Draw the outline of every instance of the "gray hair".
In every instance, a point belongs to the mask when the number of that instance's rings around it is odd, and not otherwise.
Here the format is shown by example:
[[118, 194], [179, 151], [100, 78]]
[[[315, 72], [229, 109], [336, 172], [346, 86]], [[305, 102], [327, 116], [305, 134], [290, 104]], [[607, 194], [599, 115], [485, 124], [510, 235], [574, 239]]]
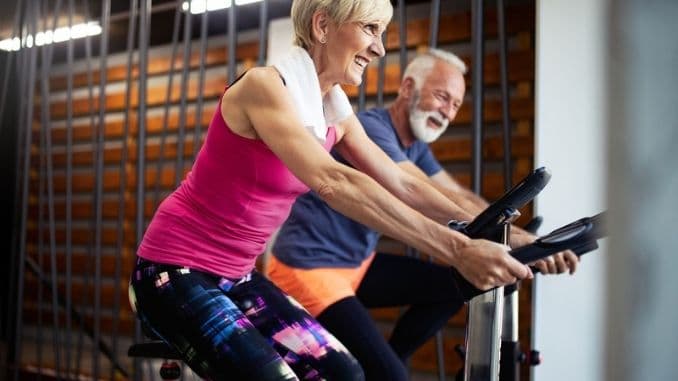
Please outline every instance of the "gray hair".
[[291, 18], [293, 23], [295, 36], [294, 40], [294, 44], [307, 49], [314, 44], [312, 33], [312, 20], [313, 14], [317, 11], [322, 10], [326, 12], [332, 21], [338, 24], [354, 22], [373, 22], [378, 21], [385, 27], [390, 21], [393, 14], [393, 8], [389, 0], [294, 0], [292, 4], [291, 13]]
[[462, 75], [467, 74], [467, 66], [456, 54], [442, 50], [433, 48], [429, 48], [426, 52], [418, 54], [407, 66], [404, 73], [403, 78], [409, 77], [413, 79], [415, 84], [415, 89], [419, 90], [435, 65], [436, 60], [440, 60], [454, 67], [460, 71]]

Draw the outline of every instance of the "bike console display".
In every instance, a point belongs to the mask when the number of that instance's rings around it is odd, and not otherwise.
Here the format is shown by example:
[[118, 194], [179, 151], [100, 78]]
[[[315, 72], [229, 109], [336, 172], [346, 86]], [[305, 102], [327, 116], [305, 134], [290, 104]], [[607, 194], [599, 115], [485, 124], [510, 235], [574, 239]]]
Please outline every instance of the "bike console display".
[[551, 177], [550, 173], [545, 167], [541, 167], [534, 170], [527, 176], [507, 192], [499, 199], [491, 204], [472, 221], [467, 224], [462, 222], [452, 221], [448, 224], [449, 227], [465, 234], [472, 238], [482, 238], [494, 240], [499, 232], [502, 225], [522, 207], [528, 203], [537, 196], [542, 189], [547, 185]]

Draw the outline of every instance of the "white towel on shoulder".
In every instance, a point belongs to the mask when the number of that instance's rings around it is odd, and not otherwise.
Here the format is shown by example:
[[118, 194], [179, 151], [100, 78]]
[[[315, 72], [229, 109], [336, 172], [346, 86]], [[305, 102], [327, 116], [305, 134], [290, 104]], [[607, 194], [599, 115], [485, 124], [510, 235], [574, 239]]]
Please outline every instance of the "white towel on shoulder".
[[353, 113], [353, 109], [343, 89], [337, 84], [322, 99], [319, 82], [314, 63], [306, 50], [298, 46], [293, 46], [287, 54], [272, 64], [279, 72], [282, 77], [305, 127], [321, 142], [325, 142], [328, 125], [336, 124]]

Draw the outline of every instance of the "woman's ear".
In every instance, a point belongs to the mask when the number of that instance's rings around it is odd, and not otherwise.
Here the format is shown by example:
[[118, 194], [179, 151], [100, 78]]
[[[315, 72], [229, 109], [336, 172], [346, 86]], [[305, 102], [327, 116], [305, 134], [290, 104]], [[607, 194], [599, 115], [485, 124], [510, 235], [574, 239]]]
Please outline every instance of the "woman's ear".
[[327, 32], [328, 34], [330, 19], [325, 11], [316, 11], [312, 17], [312, 36], [314, 37], [314, 41], [321, 42], [319, 43], [323, 44], [327, 42]]

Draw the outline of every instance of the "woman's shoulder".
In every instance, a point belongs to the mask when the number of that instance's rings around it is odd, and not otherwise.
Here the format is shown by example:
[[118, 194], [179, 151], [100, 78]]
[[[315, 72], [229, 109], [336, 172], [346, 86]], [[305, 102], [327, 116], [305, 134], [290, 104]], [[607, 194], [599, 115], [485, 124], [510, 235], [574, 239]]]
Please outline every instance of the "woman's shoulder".
[[270, 66], [266, 66], [262, 67], [255, 67], [248, 70], [241, 80], [248, 84], [250, 86], [260, 86], [265, 87], [278, 84], [282, 84], [282, 78], [279, 73], [274, 67]]
[[276, 68], [269, 66], [264, 67], [257, 67], [249, 69], [238, 81], [231, 86], [235, 93], [239, 93], [240, 96], [245, 96], [254, 100], [258, 98], [267, 98], [271, 96], [278, 95], [284, 88], [282, 79]]

